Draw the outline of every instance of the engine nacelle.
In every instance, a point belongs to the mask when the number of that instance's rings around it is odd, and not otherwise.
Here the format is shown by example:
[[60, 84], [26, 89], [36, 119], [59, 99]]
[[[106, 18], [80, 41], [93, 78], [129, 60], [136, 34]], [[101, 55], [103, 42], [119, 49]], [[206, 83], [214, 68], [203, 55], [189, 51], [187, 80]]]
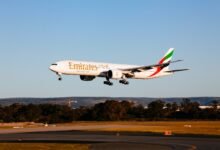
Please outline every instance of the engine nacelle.
[[94, 77], [96, 76], [86, 76], [80, 75], [80, 79], [83, 81], [91, 81], [96, 78]]
[[118, 70], [109, 70], [107, 73], [107, 77], [110, 78], [115, 79], [119, 79], [123, 78], [123, 74], [122, 71]]

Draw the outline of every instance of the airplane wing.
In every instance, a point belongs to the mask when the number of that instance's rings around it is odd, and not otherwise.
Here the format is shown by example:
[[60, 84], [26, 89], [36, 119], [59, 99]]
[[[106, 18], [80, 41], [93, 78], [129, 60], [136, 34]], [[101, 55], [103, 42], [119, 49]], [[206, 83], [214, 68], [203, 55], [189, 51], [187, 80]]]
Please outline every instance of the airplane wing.
[[136, 67], [123, 69], [119, 69], [119, 70], [132, 73], [145, 71], [148, 70], [152, 69], [156, 67], [165, 67], [169, 65], [170, 63], [174, 63], [179, 62], [184, 60], [177, 60], [175, 61], [170, 61], [166, 63], [158, 64], [151, 65], [145, 66]]

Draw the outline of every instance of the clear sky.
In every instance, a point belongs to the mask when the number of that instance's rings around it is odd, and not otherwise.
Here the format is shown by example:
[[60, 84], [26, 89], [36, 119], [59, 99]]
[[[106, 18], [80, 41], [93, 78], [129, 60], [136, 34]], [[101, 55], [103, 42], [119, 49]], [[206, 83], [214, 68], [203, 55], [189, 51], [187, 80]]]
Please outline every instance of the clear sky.
[[[144, 97], [209, 96], [220, 96], [220, 4], [220, 0], [108, 0], [40, 0], [9, 0], [7, 1], [0, 1], [0, 90], [0, 98], [11, 97], [44, 97], [77, 96], [121, 96]], [[85, 60], [129, 64], [145, 65], [154, 64], [159, 60], [170, 47], [176, 48], [174, 59], [184, 59], [184, 62], [171, 65], [172, 69], [190, 68], [190, 71], [178, 73], [172, 76], [153, 80], [130, 80], [130, 85], [126, 86], [119, 84], [116, 80], [114, 86], [110, 87], [103, 84], [104, 78], [100, 78], [90, 82], [84, 82], [80, 80], [78, 76], [65, 76], [62, 82], [57, 81], [57, 76], [48, 69], [49, 65], [55, 61], [68, 59]]]

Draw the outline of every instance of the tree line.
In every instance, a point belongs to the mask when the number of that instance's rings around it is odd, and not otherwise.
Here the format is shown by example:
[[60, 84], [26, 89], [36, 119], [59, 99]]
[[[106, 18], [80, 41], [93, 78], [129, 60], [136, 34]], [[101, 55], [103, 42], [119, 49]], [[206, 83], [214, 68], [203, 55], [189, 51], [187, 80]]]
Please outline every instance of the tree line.
[[202, 109], [199, 106], [201, 105], [197, 102], [191, 102], [190, 99], [183, 99], [181, 103], [177, 104], [176, 102], [170, 103], [166, 103], [160, 100], [154, 101], [148, 104], [147, 108], [145, 108], [141, 105], [137, 105], [133, 102], [126, 101], [122, 101], [108, 100], [102, 103], [98, 103], [91, 107], [82, 107], [74, 109], [66, 105], [48, 104], [30, 104], [26, 105], [22, 104], [13, 104], [9, 106], [0, 106], [0, 122], [33, 122], [56, 123], [60, 123], [76, 121], [106, 121], [141, 120], [187, 120], [191, 119], [196, 120], [200, 120], [204, 119], [209, 120], [220, 120], [220, 111], [218, 108], [218, 101], [213, 101], [210, 108]]

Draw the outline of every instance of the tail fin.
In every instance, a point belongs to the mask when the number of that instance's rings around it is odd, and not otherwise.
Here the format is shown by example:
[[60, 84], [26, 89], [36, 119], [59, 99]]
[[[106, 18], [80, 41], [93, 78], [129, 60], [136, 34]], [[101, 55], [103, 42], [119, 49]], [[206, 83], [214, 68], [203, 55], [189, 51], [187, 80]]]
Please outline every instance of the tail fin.
[[164, 56], [159, 62], [159, 64], [161, 64], [168, 63], [167, 65], [161, 68], [161, 69], [165, 70], [169, 70], [169, 63], [169, 61], [170, 63], [173, 56], [175, 48], [174, 50], [174, 48], [170, 48]]
[[158, 62], [159, 66], [157, 67], [155, 68], [157, 68], [155, 72], [151, 75], [148, 77], [152, 77], [156, 75], [162, 71], [162, 70], [165, 71], [169, 71], [169, 65], [171, 61], [172, 57], [174, 53], [174, 48], [170, 48], [168, 51], [160, 61]]
[[170, 62], [174, 53], [175, 48], [174, 50], [174, 48], [170, 48], [166, 54], [164, 56], [159, 62], [159, 64], [167, 63]]

